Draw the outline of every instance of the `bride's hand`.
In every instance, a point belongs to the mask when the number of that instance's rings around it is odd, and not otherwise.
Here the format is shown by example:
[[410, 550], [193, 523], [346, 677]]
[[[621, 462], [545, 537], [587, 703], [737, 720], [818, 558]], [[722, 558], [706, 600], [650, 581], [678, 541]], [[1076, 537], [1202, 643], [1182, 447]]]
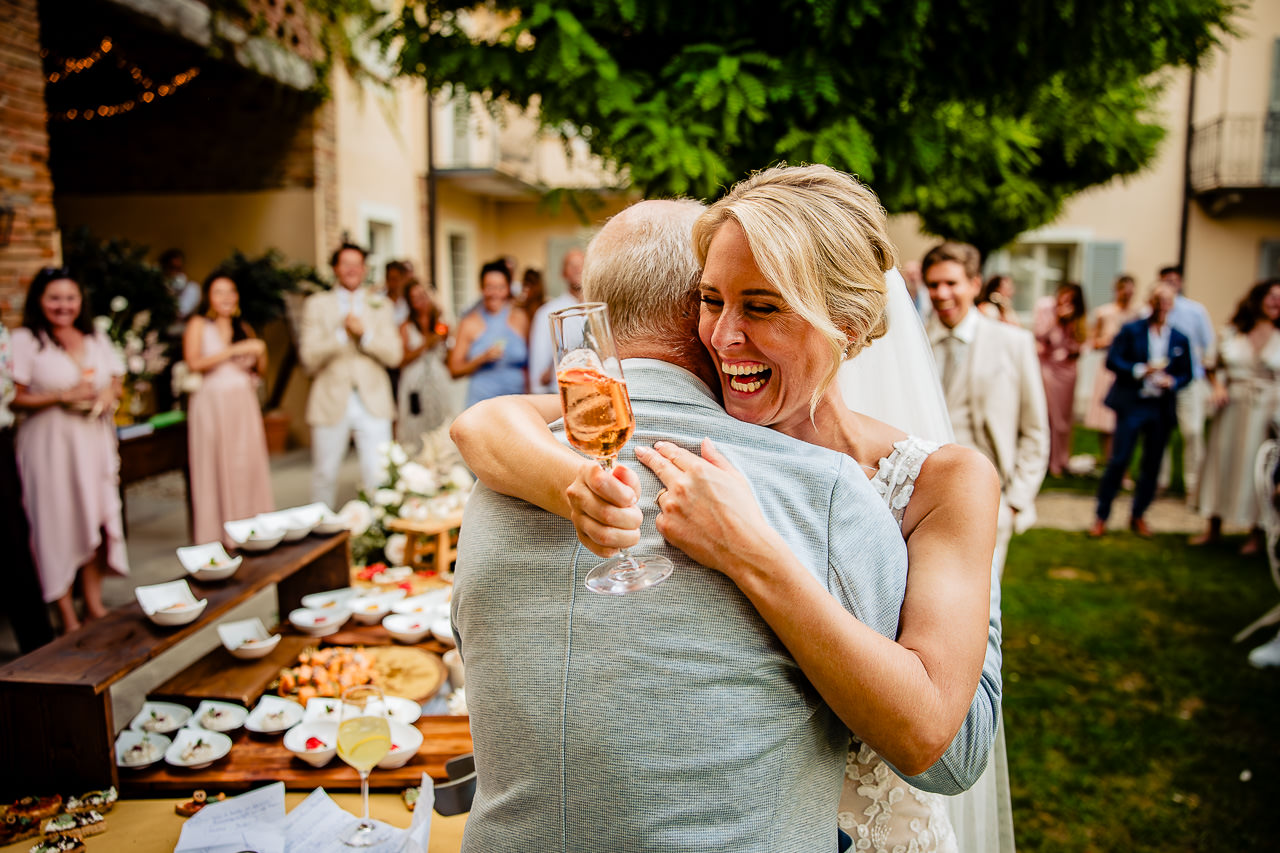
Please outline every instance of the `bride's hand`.
[[703, 439], [701, 458], [669, 442], [657, 442], [652, 450], [638, 445], [635, 449], [638, 459], [661, 479], [665, 487], [659, 498], [658, 530], [670, 542], [697, 562], [734, 578], [746, 554], [755, 550], [754, 545], [764, 545], [771, 531], [754, 499], [749, 483], [717, 449], [709, 439]]
[[575, 479], [566, 489], [565, 495], [570, 507], [570, 520], [574, 523], [580, 542], [599, 557], [611, 557], [621, 548], [631, 548], [639, 542], [639, 530], [643, 516], [637, 505], [640, 488], [639, 477], [625, 466], [617, 466], [610, 472], [606, 472], [595, 462], [583, 462]]

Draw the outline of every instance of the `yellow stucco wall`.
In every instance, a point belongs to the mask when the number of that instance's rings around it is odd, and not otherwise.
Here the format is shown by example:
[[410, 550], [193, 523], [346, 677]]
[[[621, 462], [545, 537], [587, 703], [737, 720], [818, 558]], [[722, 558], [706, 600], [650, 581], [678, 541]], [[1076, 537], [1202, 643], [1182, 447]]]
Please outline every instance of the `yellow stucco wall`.
[[199, 281], [236, 248], [251, 256], [276, 247], [291, 261], [311, 263], [316, 255], [314, 220], [314, 192], [305, 188], [257, 192], [216, 194], [158, 194], [56, 197], [59, 222], [64, 234], [84, 224], [99, 238], [121, 237], [150, 247], [152, 260], [167, 248], [181, 248], [186, 255], [188, 276]]

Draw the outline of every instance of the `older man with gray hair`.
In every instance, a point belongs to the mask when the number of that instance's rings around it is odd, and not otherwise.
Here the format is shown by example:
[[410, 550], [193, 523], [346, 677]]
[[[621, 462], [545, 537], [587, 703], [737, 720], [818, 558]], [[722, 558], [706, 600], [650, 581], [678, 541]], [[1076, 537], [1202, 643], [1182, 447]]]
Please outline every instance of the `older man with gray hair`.
[[[822, 850], [834, 847], [837, 809], [849, 732], [813, 690], [796, 663], [734, 583], [666, 544], [655, 528], [657, 481], [644, 467], [632, 465], [640, 475], [643, 519], [638, 554], [663, 553], [677, 566], [669, 580], [642, 593], [618, 597], [589, 594], [582, 579], [598, 559], [578, 543], [573, 526], [550, 513], [479, 485], [467, 506], [453, 597], [453, 622], [465, 664], [478, 783], [463, 850]], [[765, 518], [821, 583], [867, 626], [894, 638], [907, 577], [901, 532], [853, 459], [729, 417], [713, 397], [714, 373], [695, 338], [697, 269], [689, 237], [702, 205], [686, 201], [648, 201], [629, 208], [606, 224], [589, 247], [584, 275], [587, 297], [609, 303], [636, 419], [634, 443], [650, 445], [659, 438], [692, 448], [709, 436], [748, 478]], [[946, 758], [912, 782], [927, 789], [954, 792], [975, 780], [985, 763], [992, 729], [975, 736], [968, 720]], [[468, 442], [471, 420], [490, 416], [478, 405], [455, 423], [453, 435], [465, 453], [484, 452]], [[561, 516], [569, 512], [563, 490], [548, 484], [536, 500]], [[619, 461], [635, 463], [630, 443]]]

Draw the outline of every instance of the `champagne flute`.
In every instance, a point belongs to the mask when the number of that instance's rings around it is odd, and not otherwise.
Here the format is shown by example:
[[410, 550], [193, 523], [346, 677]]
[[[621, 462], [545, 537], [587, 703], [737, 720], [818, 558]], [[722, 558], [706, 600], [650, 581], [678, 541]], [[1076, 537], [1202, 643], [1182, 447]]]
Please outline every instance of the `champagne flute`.
[[385, 703], [381, 691], [374, 685], [361, 685], [349, 688], [343, 692], [337, 741], [337, 753], [342, 760], [357, 770], [360, 776], [363, 806], [363, 819], [339, 838], [343, 844], [353, 847], [368, 847], [378, 842], [375, 824], [370, 820], [368, 779], [371, 769], [389, 753], [391, 745], [389, 724], [385, 714]]
[[[634, 419], [605, 303], [583, 303], [550, 314], [556, 357], [557, 373], [566, 435], [572, 447], [596, 460], [603, 470], [612, 471], [618, 454], [634, 431]], [[661, 555], [638, 559], [623, 549], [618, 555], [595, 566], [586, 577], [586, 587], [597, 593], [619, 595], [641, 590], [665, 580], [673, 570], [672, 562]]]

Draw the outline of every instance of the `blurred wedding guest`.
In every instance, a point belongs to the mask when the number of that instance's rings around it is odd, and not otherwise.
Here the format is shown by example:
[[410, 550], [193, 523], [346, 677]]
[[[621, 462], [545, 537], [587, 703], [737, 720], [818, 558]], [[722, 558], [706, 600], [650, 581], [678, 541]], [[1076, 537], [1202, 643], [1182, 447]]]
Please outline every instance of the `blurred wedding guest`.
[[541, 272], [533, 268], [527, 268], [522, 277], [522, 285], [519, 304], [528, 316], [533, 317], [546, 301], [544, 282]]
[[[1198, 476], [1201, 469], [1204, 450], [1204, 426], [1206, 421], [1209, 387], [1204, 366], [1205, 356], [1214, 350], [1215, 342], [1215, 331], [1208, 312], [1204, 305], [1183, 295], [1182, 266], [1176, 265], [1162, 268], [1159, 272], [1160, 282], [1173, 288], [1176, 295], [1169, 317], [1169, 324], [1190, 339], [1193, 380], [1177, 392], [1176, 409], [1177, 425], [1183, 440], [1183, 474], [1188, 503], [1193, 504], [1198, 491]], [[1171, 468], [1167, 456], [1160, 471], [1159, 484], [1163, 488], [1170, 482]]]
[[406, 297], [406, 292], [409, 281], [413, 280], [413, 268], [411, 262], [404, 260], [392, 260], [385, 265], [384, 276], [384, 286], [386, 297], [392, 302], [393, 319], [397, 327], [409, 318], [410, 310]]
[[448, 368], [453, 378], [470, 377], [465, 406], [496, 396], [525, 393], [527, 381], [529, 318], [514, 302], [511, 292], [511, 282], [506, 264], [500, 260], [485, 264], [480, 273], [481, 303], [477, 310], [464, 317], [459, 323], [455, 344], [448, 356]]
[[[0, 610], [8, 615], [21, 652], [25, 654], [52, 640], [53, 632], [42, 597], [39, 580], [30, 552], [30, 532], [22, 506], [22, 490], [14, 450], [14, 416], [9, 406], [14, 394], [11, 341], [8, 328], [0, 321], [0, 552], [7, 557], [6, 590]], [[0, 300], [0, 309], [8, 309], [7, 301]]]
[[996, 275], [989, 278], [975, 301], [976, 308], [987, 317], [1015, 326], [1022, 326], [1014, 308], [1013, 303], [1015, 288], [1012, 278], [1006, 275]]
[[405, 295], [412, 313], [399, 328], [404, 352], [399, 377], [397, 440], [411, 456], [415, 456], [422, 447], [422, 435], [443, 425], [453, 414], [449, 400], [450, 377], [445, 364], [446, 344], [448, 329], [427, 287], [413, 278], [407, 286]]
[[299, 345], [299, 360], [311, 378], [306, 418], [312, 429], [312, 498], [333, 508], [336, 497], [337, 474], [354, 434], [364, 488], [372, 491], [383, 481], [378, 446], [390, 441], [395, 410], [387, 368], [399, 365], [403, 352], [388, 299], [361, 286], [366, 274], [366, 251], [358, 245], [345, 243], [334, 252], [330, 262], [338, 283], [332, 290], [311, 295], [304, 306]]
[[1100, 432], [1100, 447], [1104, 461], [1110, 455], [1111, 441], [1115, 428], [1115, 412], [1103, 402], [1114, 381], [1115, 374], [1106, 367], [1105, 355], [1120, 328], [1125, 324], [1139, 318], [1143, 309], [1141, 303], [1134, 300], [1136, 286], [1133, 276], [1124, 274], [1115, 281], [1115, 301], [1096, 308], [1087, 344], [1091, 350], [1101, 353], [1093, 379], [1090, 401], [1083, 420], [1084, 427]]
[[1062, 475], [1069, 457], [1078, 360], [1086, 338], [1086, 313], [1082, 288], [1076, 283], [1064, 283], [1058, 287], [1055, 296], [1040, 300], [1035, 309], [1034, 331], [1047, 405], [1050, 433], [1049, 473], [1055, 476]]
[[569, 249], [563, 258], [562, 275], [566, 285], [566, 292], [546, 302], [533, 317], [529, 338], [529, 381], [531, 393], [556, 393], [558, 387], [555, 380], [554, 359], [549, 314], [578, 303], [582, 301], [582, 274], [584, 254], [580, 248]]
[[172, 248], [162, 253], [158, 259], [165, 281], [176, 307], [178, 320], [182, 322], [195, 312], [201, 299], [201, 289], [199, 285], [187, 277], [185, 270], [185, 255], [180, 249]]
[[1199, 481], [1198, 505], [1201, 516], [1208, 519], [1208, 530], [1191, 540], [1192, 545], [1212, 543], [1219, 540], [1223, 521], [1252, 530], [1240, 553], [1257, 553], [1263, 542], [1253, 473], [1255, 457], [1280, 411], [1280, 306], [1280, 279], [1271, 279], [1254, 286], [1240, 302], [1229, 324], [1223, 329], [1215, 358], [1211, 356], [1207, 365], [1212, 387], [1211, 400], [1217, 412], [1210, 425], [1204, 464]]
[[235, 545], [223, 528], [224, 522], [253, 516], [274, 509], [266, 442], [257, 388], [266, 368], [266, 345], [240, 317], [238, 286], [226, 272], [219, 270], [210, 275], [203, 284], [201, 304], [187, 324], [183, 340], [183, 358], [191, 371], [202, 375], [198, 390], [191, 394], [188, 407], [189, 455], [194, 537], [197, 544], [221, 540], [228, 547]]
[[102, 576], [109, 572], [124, 575], [129, 571], [121, 512], [118, 446], [112, 415], [121, 393], [124, 366], [106, 336], [93, 330], [87, 295], [66, 269], [44, 268], [34, 277], [25, 300], [23, 326], [12, 334], [13, 406], [23, 417], [15, 443], [27, 518], [31, 529], [31, 547], [46, 602], [56, 602], [64, 633], [76, 630], [82, 625], [71, 595], [77, 577], [82, 585], [87, 620], [107, 615], [101, 593]]
[[903, 263], [900, 271], [907, 286], [908, 293], [913, 301], [917, 314], [923, 318], [927, 317], [930, 310], [930, 303], [927, 289], [924, 285], [920, 262], [916, 260], [911, 260]]

